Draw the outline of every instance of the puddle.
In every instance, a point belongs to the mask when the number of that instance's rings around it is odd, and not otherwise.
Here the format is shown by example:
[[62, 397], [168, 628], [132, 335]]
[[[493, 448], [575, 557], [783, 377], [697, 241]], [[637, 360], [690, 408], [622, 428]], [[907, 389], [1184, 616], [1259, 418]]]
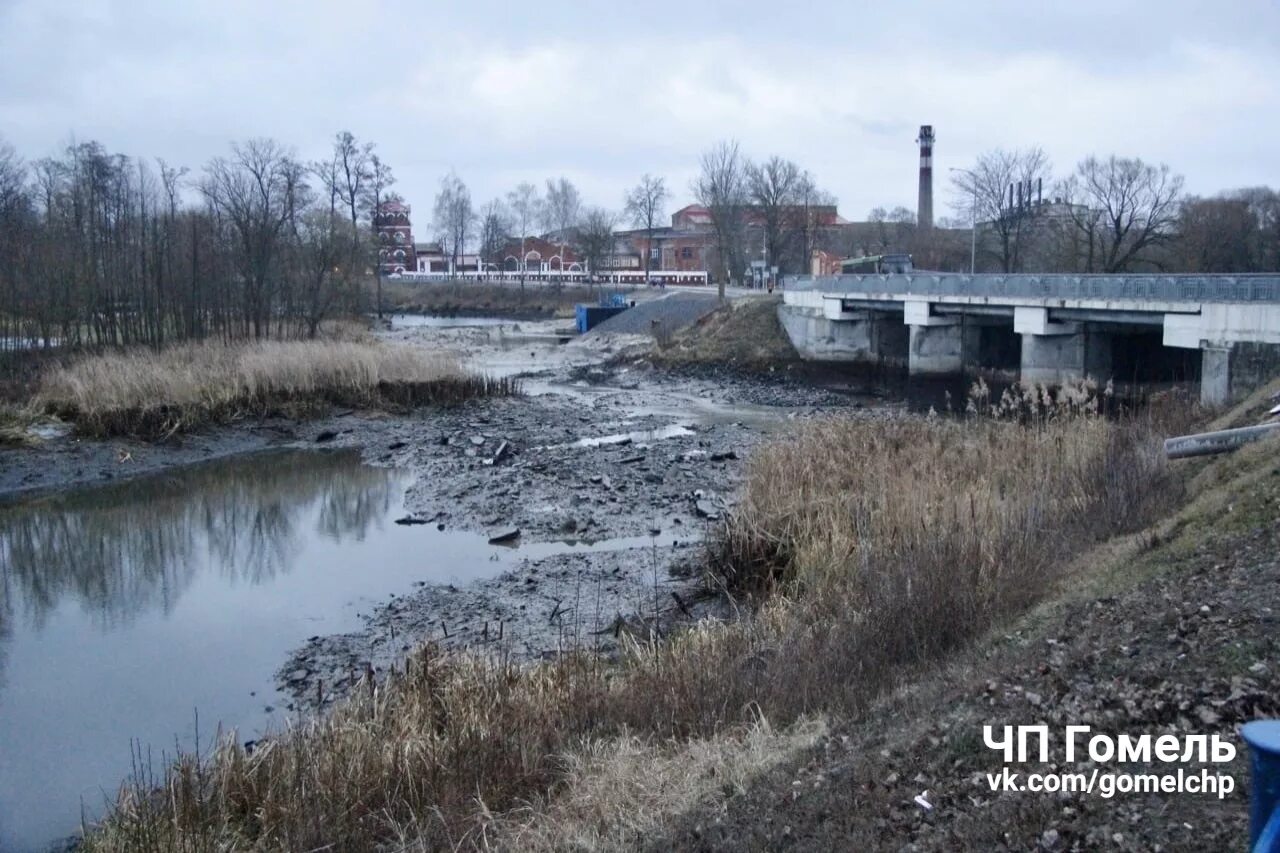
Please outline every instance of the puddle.
[[163, 753], [195, 749], [195, 710], [204, 747], [217, 727], [237, 728], [243, 739], [257, 738], [268, 724], [283, 724], [285, 698], [275, 691], [275, 672], [308, 637], [357, 630], [376, 603], [416, 591], [415, 582], [464, 583], [514, 568], [527, 557], [669, 544], [681, 534], [588, 542], [529, 543], [513, 548], [489, 545], [484, 535], [393, 523], [406, 514], [402, 498], [411, 478], [406, 473], [363, 466], [357, 453], [298, 450], [234, 458], [136, 480], [0, 505], [0, 851], [40, 850], [79, 829], [82, 805], [87, 819], [96, 819], [130, 770], [130, 744], [135, 738], [160, 769]]

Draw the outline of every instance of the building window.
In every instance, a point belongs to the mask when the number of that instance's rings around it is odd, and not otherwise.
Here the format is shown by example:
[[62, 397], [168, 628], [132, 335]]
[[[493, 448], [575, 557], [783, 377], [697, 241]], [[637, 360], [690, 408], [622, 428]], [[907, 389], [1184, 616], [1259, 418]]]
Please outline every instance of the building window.
[[683, 247], [680, 254], [681, 258], [687, 260], [693, 258], [693, 252], [691, 247]]

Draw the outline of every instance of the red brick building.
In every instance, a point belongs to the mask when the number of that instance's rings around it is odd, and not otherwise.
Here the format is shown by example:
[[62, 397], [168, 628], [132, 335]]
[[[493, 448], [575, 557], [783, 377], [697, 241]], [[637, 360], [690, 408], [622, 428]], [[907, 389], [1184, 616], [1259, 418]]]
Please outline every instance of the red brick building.
[[[649, 232], [643, 229], [620, 232], [617, 256], [635, 258], [634, 267], [643, 270], [646, 253], [652, 252], [652, 271], [708, 271], [713, 281], [723, 274], [723, 266], [719, 261], [712, 215], [706, 207], [694, 204], [683, 207], [671, 215], [671, 225], [653, 229], [651, 247]], [[834, 231], [848, 224], [839, 214], [834, 204], [804, 208], [796, 207], [784, 210], [783, 215], [796, 220], [808, 216], [811, 228]], [[749, 259], [757, 259], [763, 242], [764, 216], [758, 207], [750, 206], [744, 212], [745, 223], [744, 246]], [[797, 272], [809, 273], [812, 267], [812, 258], [799, 258]]]
[[501, 272], [518, 272], [523, 267], [526, 271], [554, 273], [559, 272], [582, 272], [582, 261], [570, 244], [563, 246], [540, 237], [530, 236], [522, 241], [514, 238], [508, 241], [501, 251]]

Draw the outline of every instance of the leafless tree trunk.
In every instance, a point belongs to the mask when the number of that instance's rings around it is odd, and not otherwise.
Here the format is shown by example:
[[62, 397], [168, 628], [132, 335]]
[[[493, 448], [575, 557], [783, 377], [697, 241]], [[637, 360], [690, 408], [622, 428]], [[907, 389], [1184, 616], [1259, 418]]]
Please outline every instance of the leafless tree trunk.
[[[978, 243], [995, 257], [1000, 269], [1005, 272], [1020, 272], [1023, 268], [1026, 245], [1031, 238], [1037, 219], [1037, 208], [1027, 205], [1009, 204], [1009, 186], [1018, 184], [1039, 186], [1050, 183], [1050, 164], [1043, 150], [1037, 147], [1020, 150], [995, 149], [981, 154], [972, 169], [953, 171], [952, 183], [956, 191], [955, 208], [970, 224], [976, 223]], [[995, 241], [994, 250], [986, 247], [988, 236]]]
[[721, 143], [702, 155], [700, 175], [693, 184], [694, 195], [709, 212], [713, 223], [723, 275], [718, 282], [718, 297], [724, 301], [726, 282], [731, 279], [733, 269], [745, 269], [743, 244], [744, 210], [747, 199], [745, 164], [735, 140]]
[[501, 270], [503, 259], [500, 254], [508, 239], [511, 228], [510, 221], [510, 213], [501, 199], [493, 199], [482, 208], [480, 218], [479, 251], [481, 264], [493, 264]]
[[370, 153], [366, 186], [366, 192], [371, 213], [370, 218], [374, 248], [373, 261], [375, 276], [375, 313], [379, 320], [383, 317], [383, 289], [381, 260], [376, 253], [377, 243], [376, 222], [378, 213], [387, 197], [388, 190], [396, 182], [391, 169], [376, 153]]
[[665, 205], [668, 199], [668, 192], [663, 178], [645, 174], [638, 185], [628, 192], [625, 199], [625, 213], [636, 227], [646, 229], [646, 242], [644, 256], [646, 283], [651, 279], [653, 246], [653, 235], [664, 213]]
[[520, 233], [521, 255], [518, 264], [520, 275], [520, 286], [523, 291], [525, 284], [526, 260], [526, 239], [530, 228], [541, 218], [542, 205], [536, 186], [524, 181], [508, 194], [508, 204], [513, 214], [513, 223]]
[[614, 233], [618, 220], [617, 215], [610, 211], [597, 207], [587, 208], [582, 218], [582, 224], [579, 236], [579, 241], [588, 271], [592, 278], [602, 265], [603, 259], [611, 254], [614, 241]]
[[471, 227], [476, 218], [473, 208], [470, 193], [464, 182], [452, 171], [441, 182], [441, 188], [435, 199], [434, 212], [435, 225], [444, 245], [449, 247], [452, 260], [451, 267], [451, 277], [455, 276], [462, 256], [465, 252]]
[[1150, 259], [1151, 250], [1168, 243], [1174, 235], [1183, 180], [1165, 165], [1151, 166], [1136, 158], [1119, 158], [1112, 156], [1105, 161], [1090, 157], [1080, 163], [1074, 174], [1060, 184], [1056, 194], [1063, 197], [1076, 232], [1085, 247], [1085, 272], [1122, 272]]
[[747, 190], [763, 231], [763, 242], [767, 263], [786, 269], [793, 238], [806, 224], [798, 215], [799, 199], [798, 191], [807, 177], [794, 162], [774, 156], [762, 164], [745, 163], [745, 171]]
[[560, 269], [563, 276], [565, 250], [568, 242], [568, 233], [579, 224], [581, 209], [581, 200], [576, 188], [565, 176], [555, 180], [547, 179], [544, 211], [550, 229], [557, 233], [560, 252]]

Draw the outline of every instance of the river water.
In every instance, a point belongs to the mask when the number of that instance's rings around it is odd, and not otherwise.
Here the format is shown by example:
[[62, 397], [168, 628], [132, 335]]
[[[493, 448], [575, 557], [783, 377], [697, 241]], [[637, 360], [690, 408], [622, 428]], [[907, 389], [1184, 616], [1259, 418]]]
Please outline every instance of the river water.
[[207, 747], [218, 723], [247, 740], [287, 721], [286, 699], [275, 691], [275, 671], [308, 637], [354, 630], [375, 601], [413, 592], [415, 582], [464, 582], [514, 567], [521, 558], [572, 547], [559, 542], [519, 549], [490, 546], [483, 536], [428, 527], [396, 525], [409, 477], [405, 473], [362, 465], [357, 453], [295, 450], [233, 458], [121, 483], [0, 505], [0, 851], [39, 850], [101, 814], [131, 769], [131, 748], [135, 743], [160, 771], [165, 754], [196, 749], [197, 713], [201, 749]]

